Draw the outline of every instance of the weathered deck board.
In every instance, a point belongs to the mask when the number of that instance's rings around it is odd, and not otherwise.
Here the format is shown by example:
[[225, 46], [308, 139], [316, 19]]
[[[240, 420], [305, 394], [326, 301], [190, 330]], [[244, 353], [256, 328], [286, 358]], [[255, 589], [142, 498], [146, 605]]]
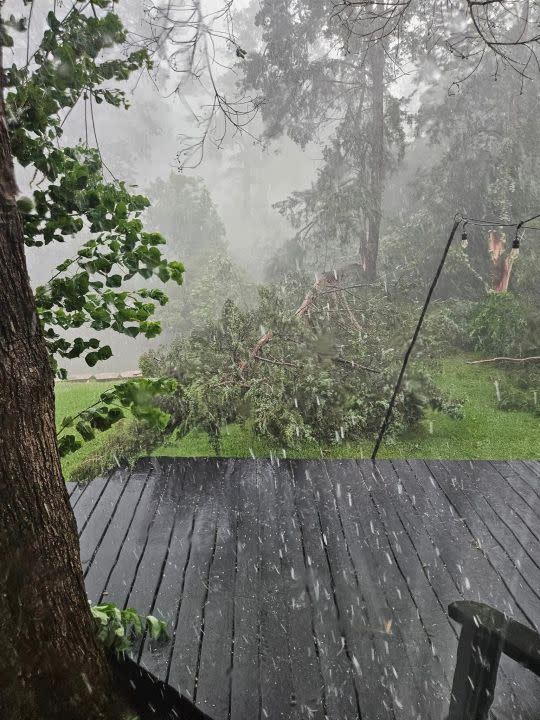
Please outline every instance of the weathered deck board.
[[[90, 601], [109, 600], [166, 619], [171, 637], [166, 643], [153, 643], [147, 638], [133, 650], [137, 660], [193, 700], [215, 720], [409, 720], [441, 720], [447, 710], [459, 630], [446, 614], [448, 603], [462, 598], [483, 601], [534, 627], [540, 627], [540, 462], [535, 462], [299, 461], [152, 458], [140, 462], [131, 473], [121, 469], [86, 486], [68, 487], [79, 529], [85, 579]], [[540, 680], [505, 657], [501, 664], [492, 718], [536, 720], [540, 717]]]

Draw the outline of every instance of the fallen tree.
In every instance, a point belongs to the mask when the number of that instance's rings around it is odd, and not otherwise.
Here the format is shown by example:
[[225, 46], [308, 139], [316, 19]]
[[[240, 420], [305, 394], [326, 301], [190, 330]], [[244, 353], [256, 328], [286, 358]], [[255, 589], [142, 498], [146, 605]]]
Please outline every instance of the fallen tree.
[[[336, 306], [344, 310], [355, 330], [361, 333], [362, 329], [347, 300], [346, 293], [354, 289], [374, 287], [378, 283], [354, 283], [355, 279], [365, 274], [363, 264], [359, 260], [321, 274], [304, 297], [302, 302], [293, 313], [294, 317], [309, 320], [310, 312], [315, 308], [317, 297], [331, 293], [334, 297]], [[268, 360], [261, 357], [259, 353], [274, 338], [271, 330], [263, 333], [249, 353], [248, 360], [243, 360], [239, 365], [240, 372], [245, 373], [250, 359], [262, 361]], [[341, 358], [336, 358], [337, 362], [347, 363], [354, 367], [359, 367], [377, 373], [381, 371], [350, 360], [345, 360]]]
[[[260, 287], [258, 306], [244, 310], [227, 300], [219, 320], [191, 333], [190, 337], [177, 340], [168, 348], [146, 354], [141, 361], [141, 368], [146, 376], [172, 376], [178, 381], [178, 392], [160, 406], [173, 417], [168, 431], [183, 435], [195, 428], [208, 432], [218, 450], [221, 431], [227, 424], [249, 422], [255, 433], [282, 448], [292, 448], [303, 442], [328, 443], [373, 438], [381, 423], [397, 370], [397, 363], [415, 312], [415, 306], [394, 303], [381, 283], [358, 283], [358, 265], [350, 265], [319, 277], [306, 293], [305, 279], [298, 276], [287, 278], [280, 286]], [[456, 411], [441, 396], [426, 373], [418, 366], [412, 370], [398, 400], [393, 431], [397, 433], [413, 426], [422, 417], [425, 406]]]

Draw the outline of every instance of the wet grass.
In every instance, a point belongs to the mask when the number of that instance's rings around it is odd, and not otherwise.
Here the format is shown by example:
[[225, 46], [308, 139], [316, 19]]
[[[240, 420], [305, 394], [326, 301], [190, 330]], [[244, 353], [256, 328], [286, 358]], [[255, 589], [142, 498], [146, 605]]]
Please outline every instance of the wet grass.
[[[395, 440], [388, 440], [381, 446], [379, 458], [494, 459], [531, 459], [540, 457], [540, 418], [525, 412], [509, 412], [500, 410], [494, 383], [497, 379], [502, 398], [511, 385], [510, 373], [493, 366], [472, 366], [466, 364], [466, 355], [442, 360], [433, 376], [439, 386], [454, 399], [463, 401], [463, 418], [454, 419], [443, 413], [431, 411], [417, 428]], [[269, 456], [275, 455], [293, 458], [369, 458], [373, 445], [373, 441], [345, 442], [323, 446], [305, 444], [298, 448], [284, 448], [256, 437], [247, 425], [230, 425], [224, 429], [221, 446], [221, 455], [229, 457]], [[56, 389], [57, 423], [66, 415], [73, 415], [96, 401], [101, 393], [110, 386], [106, 383], [89, 382], [85, 383], [59, 383]], [[154, 455], [186, 457], [215, 455], [205, 433], [194, 431], [183, 439], [165, 444], [154, 451]], [[80, 450], [64, 458], [63, 466], [66, 477], [85, 458], [98, 451], [105, 434], [85, 444]]]

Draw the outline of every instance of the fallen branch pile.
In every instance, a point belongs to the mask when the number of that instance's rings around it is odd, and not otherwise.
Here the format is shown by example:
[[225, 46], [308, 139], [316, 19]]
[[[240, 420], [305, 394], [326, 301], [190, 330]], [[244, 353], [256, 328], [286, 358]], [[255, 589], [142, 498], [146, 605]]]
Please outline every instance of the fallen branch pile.
[[[294, 312], [294, 317], [309, 319], [310, 312], [316, 305], [317, 298], [322, 295], [331, 294], [336, 307], [341, 307], [348, 317], [351, 324], [358, 333], [362, 332], [362, 328], [358, 320], [355, 316], [346, 298], [346, 293], [354, 288], [367, 287], [372, 287], [375, 283], [355, 283], [364, 273], [363, 265], [359, 262], [353, 262], [328, 272], [323, 273], [316, 281], [310, 290], [305, 296], [301, 304]], [[248, 359], [239, 363], [239, 370], [241, 374], [245, 373], [251, 360], [266, 361], [292, 367], [297, 367], [292, 363], [283, 361], [269, 360], [261, 356], [261, 351], [271, 340], [274, 333], [270, 330], [263, 334], [249, 353]], [[363, 365], [352, 360], [346, 360], [340, 357], [334, 357], [334, 361], [351, 366], [352, 368], [357, 367], [373, 373], [380, 373], [380, 370]]]

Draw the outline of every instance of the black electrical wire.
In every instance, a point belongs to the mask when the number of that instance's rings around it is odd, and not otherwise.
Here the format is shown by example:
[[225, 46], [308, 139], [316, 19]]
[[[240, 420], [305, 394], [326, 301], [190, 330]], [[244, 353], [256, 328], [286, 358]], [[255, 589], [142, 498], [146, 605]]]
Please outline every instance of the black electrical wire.
[[504, 227], [511, 228], [516, 227], [517, 223], [507, 223], [497, 219], [492, 221], [488, 220], [484, 220], [472, 218], [465, 216], [458, 215], [455, 217], [459, 217], [465, 222], [472, 225], [491, 227]]
[[535, 215], [525, 220], [520, 222], [518, 225], [521, 227], [525, 226], [528, 223], [540, 218], [540, 214]]

